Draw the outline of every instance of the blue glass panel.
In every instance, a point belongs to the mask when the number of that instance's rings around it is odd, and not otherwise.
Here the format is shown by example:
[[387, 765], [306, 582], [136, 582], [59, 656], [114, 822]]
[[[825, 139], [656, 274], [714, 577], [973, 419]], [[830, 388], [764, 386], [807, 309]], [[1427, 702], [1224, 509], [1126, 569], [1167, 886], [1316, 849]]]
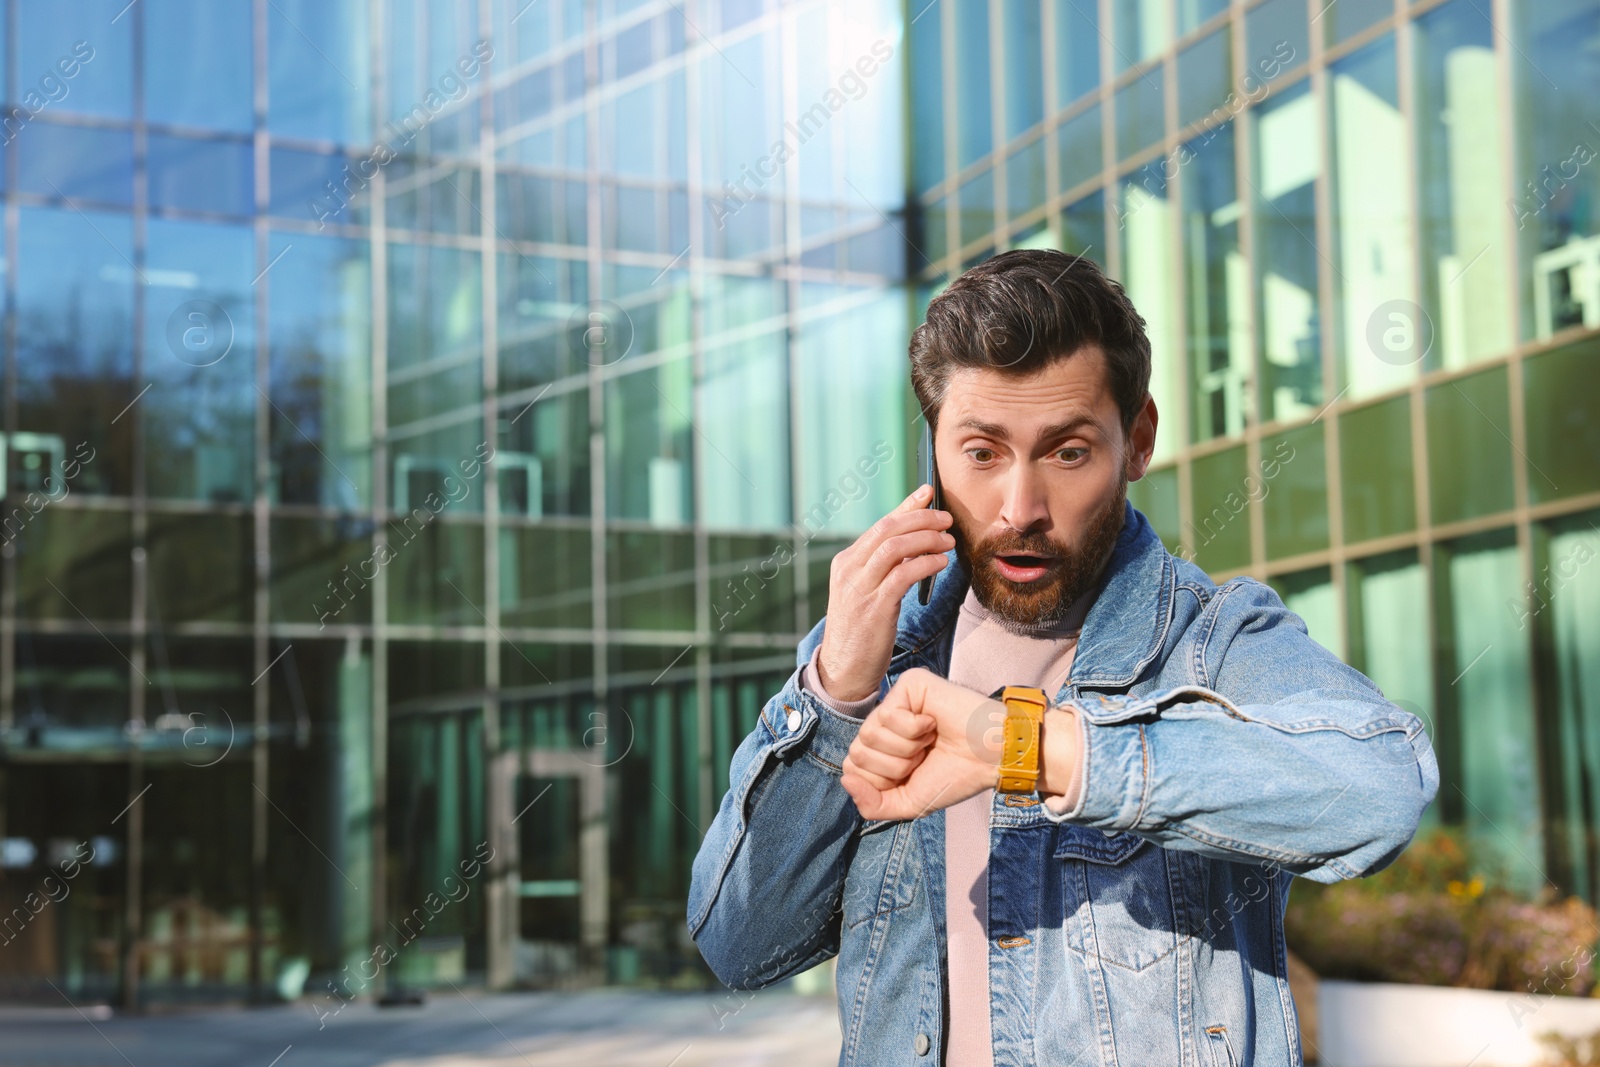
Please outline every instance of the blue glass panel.
[[1225, 27], [1184, 50], [1178, 57], [1178, 120], [1180, 127], [1199, 121], [1215, 110], [1221, 109], [1230, 92], [1232, 82], [1231, 63], [1231, 31]]
[[133, 144], [131, 132], [87, 127], [64, 126], [40, 118], [23, 129], [17, 138], [19, 186], [24, 191], [52, 197], [58, 196], [124, 205], [132, 202]]
[[361, 170], [371, 171], [372, 164], [344, 155], [274, 147], [269, 156], [270, 184], [269, 212], [280, 217], [321, 222], [322, 228], [333, 224], [364, 225], [369, 219], [370, 185], [361, 180]]
[[1043, 118], [1042, 11], [1039, 0], [1004, 0], [1005, 78], [1006, 139], [1014, 138]]
[[958, 146], [958, 166], [965, 167], [993, 151], [988, 6], [985, 0], [956, 0], [956, 35]]
[[1229, 0], [1176, 0], [1178, 21], [1178, 35], [1187, 34], [1207, 21], [1225, 11], [1229, 5]]
[[1268, 0], [1246, 14], [1246, 42], [1248, 65], [1253, 68], [1270, 57], [1279, 58], [1284, 66], [1291, 67], [1309, 59], [1309, 24], [1306, 0]]
[[1161, 141], [1164, 130], [1164, 69], [1155, 66], [1118, 91], [1115, 98], [1118, 159], [1124, 159]]
[[913, 0], [914, 15], [908, 30], [910, 78], [911, 165], [915, 192], [925, 192], [944, 180], [944, 135], [942, 25], [936, 0]]
[[1058, 171], [1061, 190], [1065, 192], [1099, 174], [1103, 166], [1103, 146], [1101, 121], [1102, 109], [1098, 103], [1062, 124], [1058, 131]]
[[1101, 37], [1098, 21], [1098, 4], [1080, 0], [1056, 0], [1056, 59], [1057, 103], [1063, 106], [1098, 88], [1100, 73], [1099, 53]]
[[245, 132], [253, 128], [252, 43], [252, 6], [241, 3], [219, 3], [214, 0], [146, 0], [140, 5], [143, 22], [145, 113], [150, 122]]
[[267, 13], [269, 98], [268, 124], [275, 135], [302, 139], [361, 144], [372, 140], [369, 28], [367, 22], [368, 4], [361, 0], [273, 0]]
[[250, 215], [254, 205], [253, 146], [249, 141], [199, 140], [151, 133], [148, 138], [148, 179], [149, 201], [152, 208], [173, 208], [233, 215]]
[[73, 482], [73, 492], [131, 494], [132, 431], [138, 420], [125, 411], [143, 385], [133, 385], [134, 280], [132, 220], [128, 215], [23, 206], [19, 211], [16, 292], [19, 427], [25, 431], [59, 435], [63, 448], [70, 454], [84, 441], [96, 454]]
[[17, 3], [17, 101], [36, 113], [43, 108], [122, 119], [132, 118], [133, 80], [132, 28], [136, 19], [129, 17], [127, 0], [54, 0], [48, 3]]

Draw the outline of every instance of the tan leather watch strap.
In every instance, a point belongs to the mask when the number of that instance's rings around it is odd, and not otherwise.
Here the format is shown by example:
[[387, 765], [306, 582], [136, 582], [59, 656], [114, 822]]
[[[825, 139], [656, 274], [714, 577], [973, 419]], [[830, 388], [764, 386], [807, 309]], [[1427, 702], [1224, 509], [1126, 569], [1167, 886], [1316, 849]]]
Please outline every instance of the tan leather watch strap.
[[992, 698], [1001, 700], [1006, 705], [1001, 762], [998, 771], [996, 791], [1005, 795], [1035, 792], [1040, 774], [1041, 747], [1040, 738], [1044, 712], [1049, 705], [1043, 689], [1036, 687], [1006, 686], [996, 691]]

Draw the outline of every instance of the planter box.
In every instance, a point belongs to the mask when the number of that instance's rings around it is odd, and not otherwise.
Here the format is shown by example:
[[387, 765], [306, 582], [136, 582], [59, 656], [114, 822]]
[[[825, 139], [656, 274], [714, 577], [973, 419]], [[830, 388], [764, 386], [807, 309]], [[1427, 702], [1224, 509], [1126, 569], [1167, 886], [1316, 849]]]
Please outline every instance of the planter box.
[[1574, 1037], [1600, 1032], [1600, 999], [1512, 993], [1456, 988], [1322, 980], [1318, 996], [1321, 1064], [1327, 1067], [1526, 1067], [1552, 1062], [1538, 1036], [1551, 1031]]

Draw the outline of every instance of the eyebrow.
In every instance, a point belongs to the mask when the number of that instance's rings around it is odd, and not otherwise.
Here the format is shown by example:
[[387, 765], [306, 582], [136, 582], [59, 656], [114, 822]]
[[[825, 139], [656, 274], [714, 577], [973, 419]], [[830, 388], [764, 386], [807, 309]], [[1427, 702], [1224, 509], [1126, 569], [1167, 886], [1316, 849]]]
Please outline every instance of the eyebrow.
[[[1095, 420], [1087, 415], [1080, 415], [1064, 421], [1044, 427], [1041, 432], [1041, 440], [1051, 440], [1063, 436], [1085, 425], [1096, 426]], [[958, 423], [958, 428], [971, 429], [985, 436], [1002, 441], [1010, 441], [1009, 432], [1001, 425], [970, 418]]]

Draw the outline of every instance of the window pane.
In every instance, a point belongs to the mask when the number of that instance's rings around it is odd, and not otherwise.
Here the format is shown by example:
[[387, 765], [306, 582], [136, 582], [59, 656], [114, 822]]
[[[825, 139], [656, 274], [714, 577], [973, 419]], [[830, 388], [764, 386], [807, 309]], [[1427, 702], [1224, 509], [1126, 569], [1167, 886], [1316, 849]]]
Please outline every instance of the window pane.
[[[644, 520], [658, 526], [677, 526], [693, 521], [693, 448], [702, 446], [693, 434], [690, 360], [681, 358], [611, 379], [605, 384], [608, 516]], [[749, 481], [752, 476], [739, 465], [739, 459], [714, 452], [703, 464], [722, 463], [734, 482]]]
[[789, 540], [770, 537], [724, 536], [711, 535], [708, 539], [708, 559], [710, 572], [712, 628], [717, 632], [764, 633], [788, 633], [794, 630], [794, 582], [793, 551]]
[[1193, 518], [1189, 531], [1196, 562], [1210, 573], [1247, 567], [1251, 559], [1248, 507], [1250, 498], [1246, 478], [1248, 473], [1245, 449], [1240, 446], [1193, 460], [1192, 476]]
[[1593, 60], [1592, 42], [1600, 31], [1600, 7], [1584, 0], [1552, 0], [1543, 3], [1514, 5], [1518, 24], [1512, 58], [1517, 138], [1512, 209], [1519, 233], [1524, 331], [1539, 338], [1578, 324], [1600, 328], [1600, 299], [1595, 262], [1600, 249], [1600, 214], [1582, 206], [1600, 199], [1600, 166], [1596, 165], [1595, 101], [1600, 98], [1600, 68]]
[[62, 453], [92, 455], [72, 484], [74, 492], [127, 495], [132, 492], [131, 463], [135, 416], [120, 417], [137, 396], [132, 383], [135, 282], [132, 217], [116, 214], [24, 207], [19, 209], [16, 291], [17, 319], [18, 427], [59, 441]]
[[[1172, 287], [1171, 213], [1170, 189], [1162, 176], [1164, 161], [1158, 161], [1125, 178], [1121, 186], [1122, 212], [1119, 221], [1123, 247], [1123, 284], [1132, 303], [1145, 320], [1152, 356], [1150, 391], [1159, 411], [1175, 411], [1181, 402], [1178, 393], [1178, 362], [1183, 358], [1174, 327], [1174, 295]], [[1159, 463], [1175, 455], [1180, 445], [1174, 420], [1173, 428], [1158, 432], [1153, 461]]]
[[1524, 363], [1525, 385], [1525, 420], [1527, 437], [1528, 489], [1531, 502], [1540, 503], [1600, 490], [1600, 341], [1590, 339], [1576, 345], [1531, 357]]
[[1040, 138], [1013, 152], [1007, 159], [1007, 212], [1009, 217], [1014, 219], [1041, 206], [1045, 200], [1045, 169], [1044, 140]]
[[212, 0], [148, 0], [142, 5], [146, 118], [155, 123], [245, 132], [253, 128], [252, 43], [251, 9], [248, 5], [217, 3]]
[[253, 150], [251, 143], [242, 141], [204, 140], [153, 134], [148, 135], [148, 176], [149, 200], [152, 208], [168, 208], [240, 216], [252, 215], [254, 205]]
[[17, 136], [18, 184], [23, 191], [54, 199], [63, 197], [114, 205], [131, 205], [133, 189], [133, 139], [128, 131], [58, 125], [42, 118], [33, 122]]
[[1549, 525], [1547, 544], [1531, 601], [1519, 613], [1519, 622], [1525, 626], [1526, 615], [1548, 611], [1554, 673], [1554, 707], [1558, 739], [1549, 769], [1560, 808], [1549, 816], [1565, 846], [1573, 890], [1590, 899], [1600, 884], [1600, 798], [1590, 786], [1600, 774], [1600, 735], [1592, 726], [1600, 715], [1600, 629], [1593, 624], [1600, 615], [1600, 568], [1592, 565], [1600, 551], [1599, 514], [1591, 513]]
[[1456, 0], [1415, 21], [1419, 177], [1424, 303], [1435, 329], [1435, 350], [1426, 366], [1460, 367], [1508, 349], [1513, 339], [1507, 295], [1512, 286], [1502, 213], [1506, 200], [1500, 175], [1506, 148], [1500, 120], [1493, 27], [1489, 10], [1469, 0]]
[[1187, 345], [1192, 377], [1192, 439], [1198, 441], [1241, 433], [1250, 417], [1251, 359], [1249, 347], [1249, 272], [1239, 245], [1240, 205], [1237, 198], [1233, 127], [1230, 122], [1188, 143], [1179, 153], [1188, 153], [1189, 162], [1184, 181], [1184, 213], [1183, 236], [1188, 300]]
[[1349, 38], [1364, 29], [1393, 14], [1392, 0], [1336, 0], [1323, 9], [1326, 44], [1331, 46]]
[[694, 559], [693, 535], [652, 531], [610, 531], [606, 536], [608, 625], [622, 629], [665, 629], [691, 631], [695, 628]]
[[1161, 141], [1164, 134], [1164, 68], [1157, 67], [1145, 72], [1115, 94], [1116, 127], [1116, 146], [1119, 159], [1125, 159]]
[[1343, 655], [1344, 641], [1340, 632], [1337, 605], [1329, 567], [1321, 568], [1272, 577], [1269, 582], [1288, 608], [1305, 622], [1310, 637], [1336, 655]]
[[1432, 522], [1442, 524], [1483, 516], [1512, 508], [1513, 500], [1509, 397], [1505, 369], [1499, 368], [1428, 389], [1426, 396]]
[[973, 242], [988, 239], [994, 228], [994, 186], [993, 171], [985, 170], [962, 185], [960, 192], [960, 238], [963, 247]]
[[[24, 105], [36, 112], [48, 100], [51, 87], [44, 79], [58, 76], [67, 93], [50, 106], [61, 110], [105, 117], [128, 119], [132, 117], [133, 87], [133, 54], [132, 29], [135, 19], [118, 17], [126, 0], [60, 0], [50, 3], [16, 4], [17, 36], [16, 76]], [[68, 79], [67, 72], [76, 67], [76, 74]], [[29, 100], [28, 93], [35, 93], [38, 99]]]
[[1230, 0], [1176, 0], [1178, 19], [1178, 35], [1187, 34], [1205, 22], [1226, 10]]
[[[449, 626], [480, 626], [484, 624], [484, 532], [481, 523], [440, 518], [422, 519], [432, 507], [417, 506], [412, 513], [389, 523], [389, 545], [395, 557], [387, 565], [390, 624], [429, 624]], [[400, 690], [404, 699], [415, 695], [414, 691]]]
[[1100, 175], [1103, 164], [1103, 149], [1100, 105], [1096, 104], [1064, 123], [1058, 129], [1059, 181], [1063, 192], [1070, 190], [1080, 183]]
[[355, 510], [370, 506], [372, 437], [369, 242], [337, 238], [272, 234], [269, 243], [269, 260], [282, 255], [281, 266], [294, 268], [269, 273], [269, 344], [271, 353], [269, 429], [273, 476], [268, 491], [274, 503], [294, 503]]
[[359, 226], [369, 223], [370, 185], [359, 181], [360, 160], [342, 155], [273, 147], [269, 160], [269, 210], [271, 214], [300, 221], [315, 220], [319, 231], [336, 224]]
[[[99, 728], [102, 742], [121, 737], [130, 715], [129, 688], [132, 675], [128, 660], [129, 644], [127, 637], [108, 640], [98, 635], [53, 635], [22, 630], [16, 637], [18, 712], [26, 706], [29, 719], [37, 718], [44, 729], [65, 728], [73, 731]], [[110, 766], [90, 764], [96, 771], [75, 800], [110, 790], [104, 779], [115, 773]], [[39, 810], [36, 797], [28, 798], [34, 803], [18, 805], [22, 812]], [[62, 770], [51, 768], [51, 778], [64, 774]], [[8, 829], [16, 815], [8, 813]], [[109, 816], [95, 825], [108, 825]]]
[[1453, 705], [1451, 721], [1459, 736], [1444, 743], [1459, 752], [1459, 784], [1467, 799], [1460, 813], [1476, 845], [1501, 868], [1510, 887], [1531, 897], [1543, 883], [1543, 840], [1537, 772], [1538, 765], [1527, 638], [1506, 606], [1521, 587], [1522, 565], [1514, 538], [1508, 532], [1440, 548], [1434, 559], [1443, 563], [1443, 597], [1450, 610], [1440, 626], [1450, 683], [1441, 690]]
[[1406, 532], [1415, 527], [1411, 428], [1408, 397], [1404, 395], [1342, 416], [1339, 423], [1345, 541], [1354, 542]]
[[130, 515], [124, 511], [51, 506], [41, 509], [16, 535], [14, 526], [6, 526], [5, 534], [17, 537], [17, 611], [20, 618], [81, 623], [84, 619], [112, 621], [125, 626], [131, 614], [132, 566], [132, 532]]
[[1310, 58], [1307, 4], [1302, 0], [1268, 0], [1246, 13], [1246, 38], [1250, 62], [1253, 67], [1270, 56], [1277, 58], [1287, 67], [1306, 61]]
[[911, 18], [907, 31], [910, 80], [911, 167], [914, 188], [919, 193], [929, 190], [944, 180], [944, 144], [945, 113], [943, 105], [944, 76], [942, 50], [942, 24], [936, 0], [922, 0], [913, 4], [917, 14]]
[[1056, 0], [1055, 22], [1056, 26], [1056, 64], [1057, 104], [1061, 107], [1098, 88], [1100, 71], [1099, 54], [1101, 36], [1099, 28], [1098, 4], [1079, 0]]
[[313, 519], [274, 515], [270, 525], [272, 563], [269, 611], [273, 622], [318, 622], [320, 627], [370, 625], [372, 618], [371, 582], [383, 560], [405, 548], [408, 537], [415, 537], [415, 526], [408, 530], [403, 522], [395, 522], [386, 532], [388, 548], [378, 553], [373, 546], [371, 521], [363, 519]]
[[1351, 664], [1377, 684], [1388, 699], [1422, 718], [1431, 738], [1437, 739], [1434, 693], [1429, 665], [1433, 660], [1428, 613], [1429, 599], [1426, 576], [1414, 549], [1351, 562], [1347, 571], [1351, 641]]
[[1274, 559], [1326, 549], [1329, 542], [1325, 442], [1322, 424], [1311, 424], [1272, 438], [1263, 438], [1261, 445], [1260, 499], [1264, 502], [1265, 537], [1267, 556]]
[[1113, 0], [1113, 20], [1115, 29], [1114, 50], [1117, 56], [1115, 69], [1119, 72], [1158, 54], [1169, 44], [1170, 28], [1168, 21], [1168, 6], [1166, 0]]
[[251, 617], [251, 598], [254, 590], [252, 521], [248, 513], [150, 512], [146, 539], [148, 566], [148, 612], [152, 623], [160, 625], [200, 620], [248, 623]]
[[1255, 229], [1259, 342], [1261, 350], [1261, 403], [1265, 422], [1315, 413], [1323, 403], [1318, 302], [1315, 190], [1320, 161], [1317, 111], [1308, 83], [1303, 82], [1255, 109]]
[[957, 71], [958, 167], [966, 167], [994, 150], [991, 111], [988, 6], [986, 0], [957, 0], [955, 16], [957, 38], [955, 46]]
[[370, 142], [373, 129], [369, 62], [370, 46], [367, 21], [368, 5], [362, 0], [274, 0], [267, 13], [269, 98], [268, 124], [275, 135], [308, 140], [355, 144]]
[[1181, 538], [1181, 525], [1176, 466], [1147, 472], [1144, 477], [1128, 485], [1128, 497], [1133, 506], [1143, 514], [1170, 551], [1178, 552]]
[[1104, 269], [1106, 258], [1106, 238], [1105, 195], [1098, 190], [1065, 207], [1062, 217], [1062, 250], [1072, 254], [1082, 255], [1093, 260]]
[[1039, 0], [1002, 0], [1005, 37], [1005, 73], [1006, 139], [1012, 139], [1039, 122], [1043, 116], [1042, 25], [1042, 6]]
[[587, 628], [592, 625], [591, 540], [588, 530], [544, 525], [535, 526], [518, 522], [500, 529], [499, 600], [502, 622], [507, 626]]
[[1223, 104], [1229, 94], [1232, 82], [1231, 63], [1231, 30], [1225, 27], [1186, 49], [1178, 55], [1178, 122], [1181, 127], [1200, 120]]
[[255, 244], [251, 227], [151, 219], [148, 224], [145, 300], [145, 372], [155, 384], [143, 400], [147, 490], [151, 496], [219, 502], [245, 502], [254, 498], [255, 354]]
[[1390, 389], [1416, 377], [1431, 341], [1431, 330], [1419, 314], [1413, 282], [1414, 262], [1404, 121], [1399, 106], [1394, 40], [1391, 34], [1330, 67], [1334, 170], [1332, 212], [1338, 267], [1335, 276], [1337, 321], [1345, 381], [1353, 399]]
[[780, 528], [790, 522], [788, 338], [783, 287], [767, 279], [708, 278], [698, 440], [699, 475], [703, 485], [704, 521], [711, 526]]

